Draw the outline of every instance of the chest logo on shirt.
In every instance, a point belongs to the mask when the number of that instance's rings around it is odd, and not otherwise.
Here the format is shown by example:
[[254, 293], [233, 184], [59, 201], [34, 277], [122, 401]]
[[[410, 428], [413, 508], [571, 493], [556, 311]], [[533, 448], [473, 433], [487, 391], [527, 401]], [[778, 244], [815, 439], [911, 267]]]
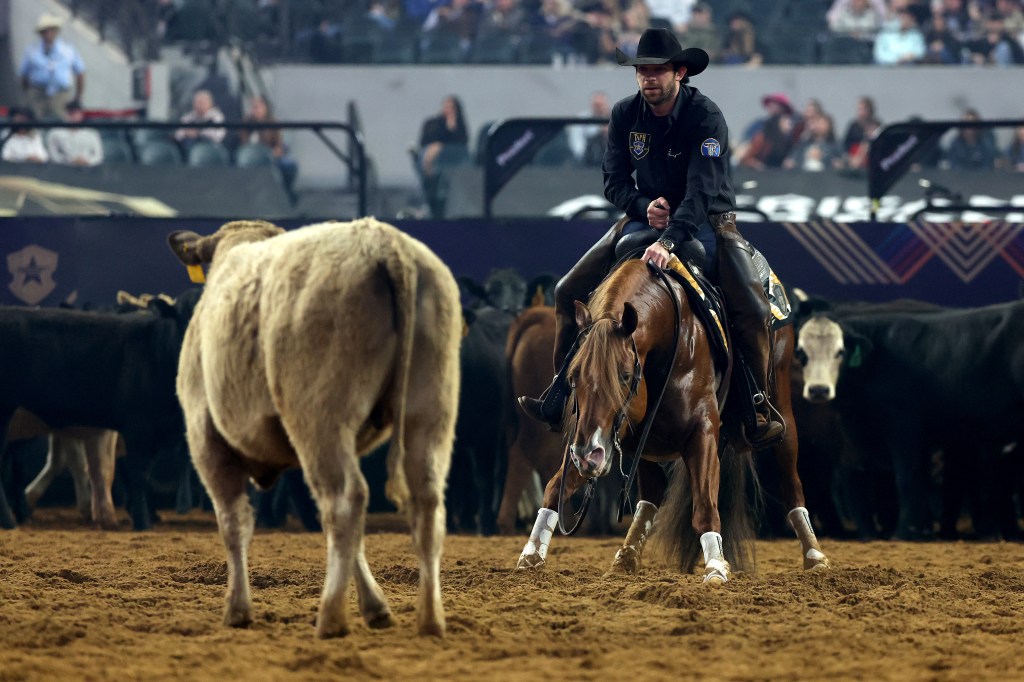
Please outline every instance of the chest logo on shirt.
[[708, 138], [701, 144], [701, 155], [705, 157], [719, 157], [721, 154], [721, 145], [715, 138]]
[[634, 132], [630, 132], [629, 144], [631, 153], [636, 160], [642, 159], [650, 150], [650, 143], [651, 135], [647, 133]]

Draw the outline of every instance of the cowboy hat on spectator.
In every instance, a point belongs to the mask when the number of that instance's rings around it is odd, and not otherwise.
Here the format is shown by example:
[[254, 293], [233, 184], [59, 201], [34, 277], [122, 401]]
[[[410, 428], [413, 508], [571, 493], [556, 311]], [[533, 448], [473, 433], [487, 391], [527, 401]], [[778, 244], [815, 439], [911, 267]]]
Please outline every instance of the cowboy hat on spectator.
[[50, 29], [61, 29], [63, 25], [63, 21], [60, 17], [47, 13], [43, 13], [37, 22], [36, 27], [36, 32], [41, 32]]

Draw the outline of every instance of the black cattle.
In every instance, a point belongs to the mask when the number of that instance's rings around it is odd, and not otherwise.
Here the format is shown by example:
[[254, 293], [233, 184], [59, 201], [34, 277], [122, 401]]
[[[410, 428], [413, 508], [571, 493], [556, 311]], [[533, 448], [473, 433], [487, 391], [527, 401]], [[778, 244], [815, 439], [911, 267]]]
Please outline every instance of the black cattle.
[[[0, 428], [5, 432], [16, 407], [28, 408], [50, 427], [85, 426], [118, 430], [123, 435], [126, 447], [125, 470], [133, 525], [138, 531], [151, 526], [145, 482], [147, 469], [157, 453], [182, 447], [184, 424], [174, 387], [181, 342], [199, 294], [198, 288], [184, 293], [173, 306], [157, 298], [149, 304], [153, 315], [121, 315], [53, 309], [0, 308], [0, 358], [5, 376], [0, 388]], [[15, 523], [6, 499], [0, 494], [0, 526], [12, 528]]]
[[971, 472], [985, 458], [1024, 437], [1024, 349], [1024, 301], [975, 309], [920, 312], [834, 312], [810, 318], [801, 328], [799, 346], [805, 355], [805, 398], [820, 402], [832, 400], [839, 412], [844, 433], [859, 453], [890, 462], [899, 499], [899, 515], [895, 535], [902, 539], [926, 538], [933, 532], [933, 455], [941, 450], [954, 473], [962, 462]]

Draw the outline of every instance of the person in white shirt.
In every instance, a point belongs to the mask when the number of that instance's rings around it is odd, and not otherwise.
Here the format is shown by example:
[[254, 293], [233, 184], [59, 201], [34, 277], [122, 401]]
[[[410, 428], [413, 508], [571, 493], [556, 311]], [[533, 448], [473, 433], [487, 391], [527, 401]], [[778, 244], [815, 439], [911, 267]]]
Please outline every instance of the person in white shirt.
[[75, 126], [85, 118], [80, 103], [73, 100], [65, 107], [65, 120], [73, 126], [66, 128], [55, 128], [50, 131], [46, 141], [51, 162], [70, 165], [87, 166], [98, 166], [103, 160], [103, 150], [100, 135], [96, 129]]
[[11, 123], [11, 133], [4, 144], [0, 157], [3, 161], [14, 162], [21, 162], [44, 163], [48, 161], [48, 155], [44, 145], [42, 136], [39, 131], [29, 125], [36, 120], [30, 109], [12, 108], [9, 112]]
[[[222, 123], [225, 119], [224, 114], [215, 106], [212, 94], [207, 90], [199, 90], [194, 93], [192, 109], [179, 120], [183, 123]], [[197, 141], [204, 138], [216, 143], [220, 143], [224, 140], [226, 133], [226, 128], [182, 128], [177, 130], [174, 136], [186, 151]]]
[[[590, 124], [586, 125], [573, 125], [566, 127], [570, 147], [574, 155], [579, 162], [589, 165], [600, 165], [606, 141], [607, 125]], [[580, 117], [609, 119], [611, 114], [611, 106], [607, 94], [602, 91], [594, 91], [591, 96], [591, 102], [589, 110], [578, 113]], [[591, 145], [599, 148], [600, 153], [594, 158], [586, 153]], [[587, 163], [596, 160], [596, 163]]]

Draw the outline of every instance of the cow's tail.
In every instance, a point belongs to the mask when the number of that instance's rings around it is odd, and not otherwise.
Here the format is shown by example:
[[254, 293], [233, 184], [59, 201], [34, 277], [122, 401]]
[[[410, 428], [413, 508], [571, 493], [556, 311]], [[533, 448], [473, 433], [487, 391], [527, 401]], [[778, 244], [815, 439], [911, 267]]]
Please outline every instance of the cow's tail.
[[388, 478], [385, 489], [386, 496], [399, 510], [403, 510], [410, 494], [404, 468], [405, 454], [405, 424], [409, 378], [411, 373], [414, 338], [416, 329], [418, 268], [416, 263], [402, 243], [394, 238], [394, 246], [384, 263], [392, 287], [394, 302], [393, 318], [399, 341], [396, 370], [392, 395], [393, 430], [386, 462]]

